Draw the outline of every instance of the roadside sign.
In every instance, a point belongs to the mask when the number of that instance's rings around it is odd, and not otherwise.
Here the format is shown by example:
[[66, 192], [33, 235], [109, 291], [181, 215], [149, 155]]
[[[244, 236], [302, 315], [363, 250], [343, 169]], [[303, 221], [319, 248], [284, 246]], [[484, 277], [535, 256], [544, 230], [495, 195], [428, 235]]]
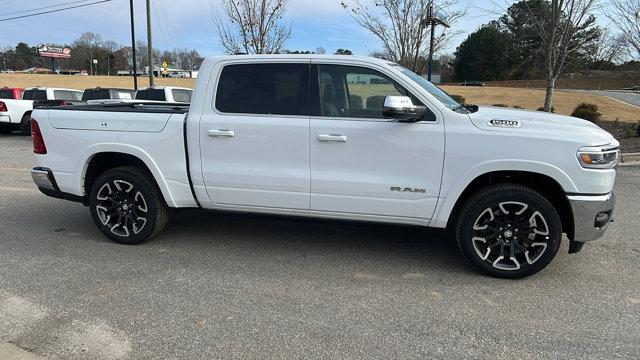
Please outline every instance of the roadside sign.
[[71, 58], [71, 52], [70, 48], [66, 47], [62, 48], [58, 47], [54, 47], [42, 44], [37, 46], [37, 52], [40, 57], [59, 58], [65, 58], [63, 59]]

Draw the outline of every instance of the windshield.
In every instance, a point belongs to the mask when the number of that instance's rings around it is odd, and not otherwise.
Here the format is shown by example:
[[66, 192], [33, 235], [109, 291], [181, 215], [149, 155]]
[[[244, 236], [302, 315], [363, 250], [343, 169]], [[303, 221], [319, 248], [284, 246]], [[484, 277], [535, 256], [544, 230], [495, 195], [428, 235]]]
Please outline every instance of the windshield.
[[461, 104], [458, 103], [445, 92], [435, 85], [433, 84], [423, 77], [416, 74], [410, 70], [399, 65], [395, 64], [390, 64], [397, 67], [400, 72], [408, 77], [432, 95], [450, 109], [454, 110], [459, 108]]

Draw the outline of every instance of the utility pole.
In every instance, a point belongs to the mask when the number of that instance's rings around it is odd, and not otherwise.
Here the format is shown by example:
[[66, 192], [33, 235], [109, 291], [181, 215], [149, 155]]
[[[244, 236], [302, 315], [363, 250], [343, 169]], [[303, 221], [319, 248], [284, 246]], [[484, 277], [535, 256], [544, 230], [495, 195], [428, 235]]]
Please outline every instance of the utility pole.
[[431, 4], [428, 10], [428, 18], [422, 21], [428, 22], [431, 28], [430, 31], [430, 44], [428, 60], [428, 81], [431, 81], [432, 77], [432, 66], [434, 49], [435, 27], [437, 25], [441, 25], [447, 28], [451, 27], [444, 20], [437, 18], [433, 12], [433, 5]]
[[134, 12], [134, 7], [133, 0], [130, 0], [130, 14], [131, 30], [132, 52], [133, 77], [134, 81], [134, 90], [138, 91], [137, 78], [137, 72], [136, 49], [135, 35]]
[[152, 42], [151, 23], [150, 0], [146, 0], [146, 5], [147, 27], [148, 53], [148, 57], [149, 73], [148, 71], [149, 79], [149, 86], [154, 86], [153, 62], [153, 51]]
[[431, 82], [432, 78], [432, 65], [434, 45], [435, 29], [434, 19], [433, 12], [433, 6], [434, 5], [430, 4], [428, 14], [429, 12], [430, 32], [430, 44], [428, 60], [428, 81]]

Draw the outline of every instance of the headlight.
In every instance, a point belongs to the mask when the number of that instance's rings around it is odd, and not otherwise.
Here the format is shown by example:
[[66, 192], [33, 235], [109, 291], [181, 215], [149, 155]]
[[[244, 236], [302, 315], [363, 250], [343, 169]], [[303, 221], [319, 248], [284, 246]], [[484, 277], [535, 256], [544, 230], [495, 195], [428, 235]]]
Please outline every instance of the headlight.
[[580, 148], [577, 153], [577, 157], [582, 167], [586, 168], [601, 169], [610, 169], [614, 167], [618, 164], [619, 154], [619, 148], [608, 145], [603, 146], [589, 146]]

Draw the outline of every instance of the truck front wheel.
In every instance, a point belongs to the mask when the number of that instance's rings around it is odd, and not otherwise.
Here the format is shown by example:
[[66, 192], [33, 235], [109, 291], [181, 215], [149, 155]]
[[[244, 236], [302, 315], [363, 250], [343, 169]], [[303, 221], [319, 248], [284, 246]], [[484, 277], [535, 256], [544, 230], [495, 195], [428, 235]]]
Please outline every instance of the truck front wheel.
[[455, 234], [461, 251], [466, 259], [479, 270], [491, 276], [503, 278], [520, 278], [532, 275], [546, 267], [553, 259], [558, 251], [562, 235], [562, 227], [558, 213], [547, 199], [535, 190], [518, 184], [499, 184], [487, 187], [474, 195], [464, 204], [456, 223]]
[[138, 244], [159, 234], [165, 226], [168, 220], [168, 208], [152, 178], [145, 172], [136, 167], [126, 166], [112, 169], [105, 172], [96, 179], [91, 187], [89, 198], [89, 206], [93, 220], [102, 233], [115, 242], [130, 245]]

